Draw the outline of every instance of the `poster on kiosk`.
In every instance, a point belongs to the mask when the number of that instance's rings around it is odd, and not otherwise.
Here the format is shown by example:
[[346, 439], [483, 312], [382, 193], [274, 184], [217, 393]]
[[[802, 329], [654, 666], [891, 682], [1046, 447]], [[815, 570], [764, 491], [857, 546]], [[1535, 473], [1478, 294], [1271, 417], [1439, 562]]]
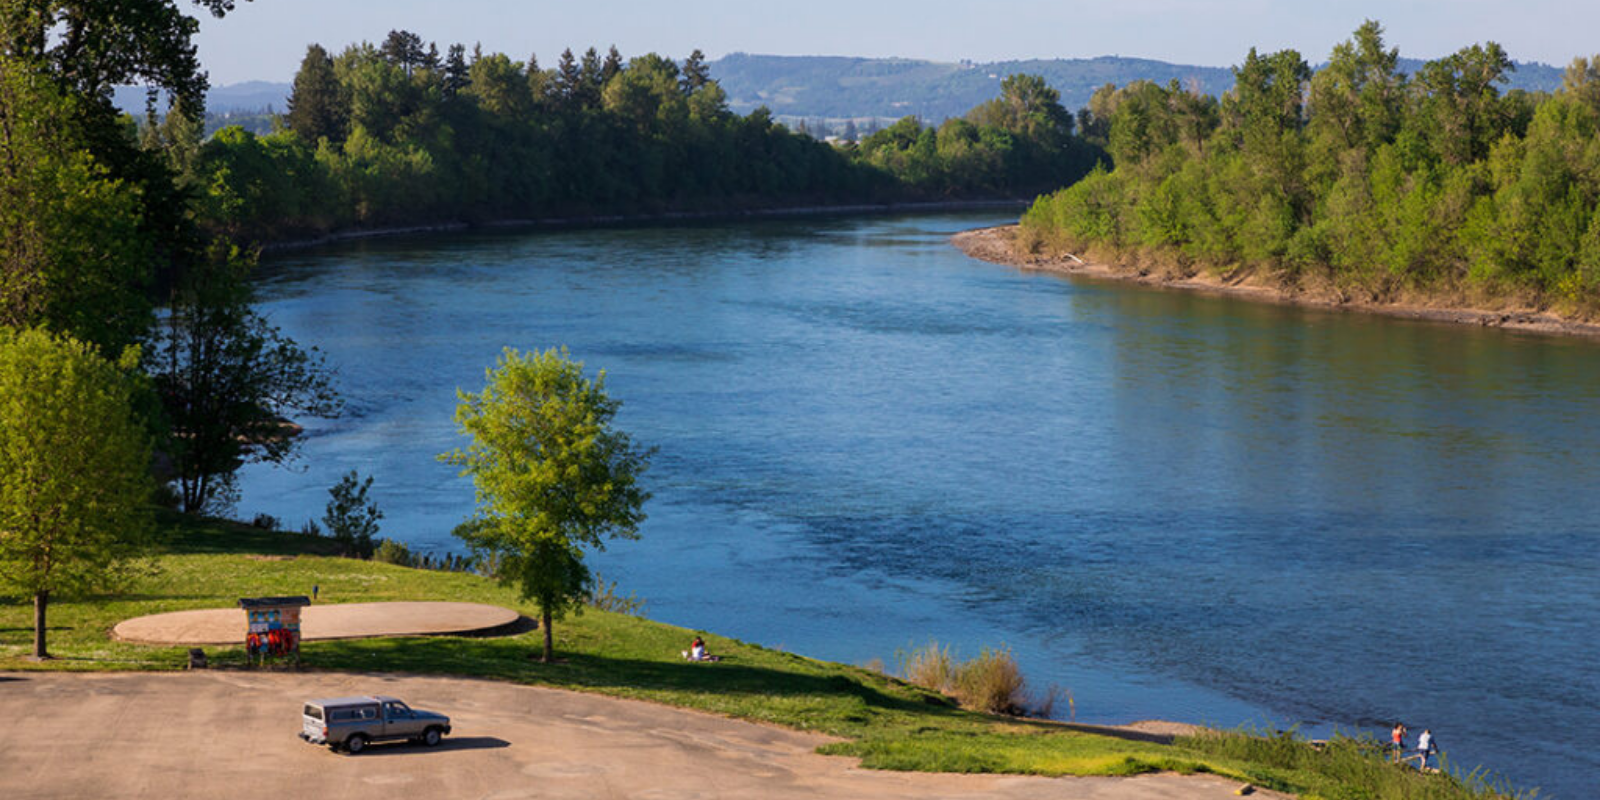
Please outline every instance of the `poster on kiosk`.
[[245, 640], [247, 654], [252, 662], [266, 663], [268, 658], [291, 658], [298, 662], [299, 653], [301, 608], [310, 605], [310, 599], [304, 596], [285, 597], [243, 598], [238, 603], [247, 614], [247, 628]]

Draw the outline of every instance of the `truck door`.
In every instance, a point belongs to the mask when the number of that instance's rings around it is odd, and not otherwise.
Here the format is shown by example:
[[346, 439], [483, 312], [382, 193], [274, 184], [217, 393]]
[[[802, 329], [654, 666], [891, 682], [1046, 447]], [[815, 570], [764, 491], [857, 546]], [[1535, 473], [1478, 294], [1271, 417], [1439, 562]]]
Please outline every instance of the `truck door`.
[[420, 727], [413, 712], [403, 702], [395, 701], [384, 701], [383, 708], [385, 728], [384, 735], [388, 737], [411, 737], [421, 734]]

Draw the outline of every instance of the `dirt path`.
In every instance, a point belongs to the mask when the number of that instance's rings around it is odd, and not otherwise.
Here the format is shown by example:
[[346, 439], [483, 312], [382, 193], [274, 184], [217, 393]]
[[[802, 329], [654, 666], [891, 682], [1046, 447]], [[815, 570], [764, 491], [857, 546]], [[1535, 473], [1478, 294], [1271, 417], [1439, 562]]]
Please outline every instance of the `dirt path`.
[[[1233, 798], [1237, 783], [1209, 776], [1158, 775], [1124, 779], [938, 775], [865, 771], [849, 759], [822, 757], [811, 751], [826, 738], [645, 703], [477, 680], [321, 673], [187, 672], [183, 673], [0, 675], [0, 796], [12, 800], [43, 798], [374, 798], [649, 798], [1087, 798], [1095, 800], [1174, 800], [1178, 798]], [[384, 743], [357, 757], [339, 755], [296, 739], [303, 699], [369, 693], [390, 694], [452, 716], [455, 731], [439, 748]]]
[[1154, 271], [1082, 261], [1073, 256], [1041, 256], [1022, 252], [1012, 244], [1017, 225], [963, 231], [953, 236], [950, 242], [970, 256], [987, 262], [1027, 269], [1238, 297], [1251, 300], [1324, 309], [1366, 312], [1402, 318], [1500, 328], [1533, 333], [1600, 338], [1600, 324], [1569, 320], [1543, 311], [1525, 309], [1491, 310], [1396, 303], [1372, 303], [1338, 297], [1332, 293], [1289, 292], [1258, 280], [1255, 274], [1241, 274], [1227, 278], [1206, 274], [1175, 276]]

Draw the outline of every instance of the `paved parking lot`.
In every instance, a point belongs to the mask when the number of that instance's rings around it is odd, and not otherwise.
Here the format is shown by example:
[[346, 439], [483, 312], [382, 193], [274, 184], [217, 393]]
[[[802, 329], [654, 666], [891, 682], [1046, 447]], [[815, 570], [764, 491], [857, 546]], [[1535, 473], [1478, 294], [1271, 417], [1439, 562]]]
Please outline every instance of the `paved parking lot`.
[[[646, 703], [477, 680], [377, 675], [206, 671], [189, 673], [0, 673], [0, 796], [9, 800], [44, 798], [423, 798], [824, 798], [1089, 798], [1109, 800], [1172, 800], [1176, 798], [1233, 798], [1237, 784], [1212, 777], [1149, 776], [1130, 779], [1061, 779], [892, 773], [856, 769], [850, 759], [822, 757], [812, 752], [825, 738]], [[389, 694], [453, 717], [454, 733], [435, 749], [401, 743], [376, 745], [360, 756], [344, 756], [298, 740], [301, 700], [355, 694]]]

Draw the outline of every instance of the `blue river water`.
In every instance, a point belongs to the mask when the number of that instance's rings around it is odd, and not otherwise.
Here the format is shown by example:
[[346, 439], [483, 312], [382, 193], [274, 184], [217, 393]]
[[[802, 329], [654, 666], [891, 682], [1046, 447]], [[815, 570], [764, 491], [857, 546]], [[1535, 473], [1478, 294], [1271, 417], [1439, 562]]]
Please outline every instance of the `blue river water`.
[[989, 213], [460, 234], [375, 240], [277, 256], [262, 265], [260, 308], [291, 336], [326, 353], [349, 407], [341, 419], [309, 422], [303, 459], [291, 469], [251, 467], [243, 473], [239, 514], [271, 513], [293, 527], [322, 515], [328, 487], [352, 467], [373, 476], [385, 535], [431, 553], [459, 550], [449, 531], [473, 509], [472, 485], [434, 457], [463, 443], [451, 421], [458, 387], [477, 391], [502, 348], [569, 347], [624, 402], [618, 425], [658, 451], [646, 480], [654, 495], [641, 536], [592, 557], [603, 576], [647, 600], [651, 618], [857, 664], [935, 639], [971, 656], [984, 646], [1010, 646], [1033, 685], [1067, 688], [1077, 720], [1105, 722], [1161, 717], [1225, 725], [1302, 723], [1308, 732], [1428, 726], [1459, 768], [1481, 764], [1519, 786], [1564, 799], [1600, 795], [1600, 527], [1600, 343], [1277, 306], [1024, 272], [971, 260], [947, 243], [950, 233], [1007, 220]]

